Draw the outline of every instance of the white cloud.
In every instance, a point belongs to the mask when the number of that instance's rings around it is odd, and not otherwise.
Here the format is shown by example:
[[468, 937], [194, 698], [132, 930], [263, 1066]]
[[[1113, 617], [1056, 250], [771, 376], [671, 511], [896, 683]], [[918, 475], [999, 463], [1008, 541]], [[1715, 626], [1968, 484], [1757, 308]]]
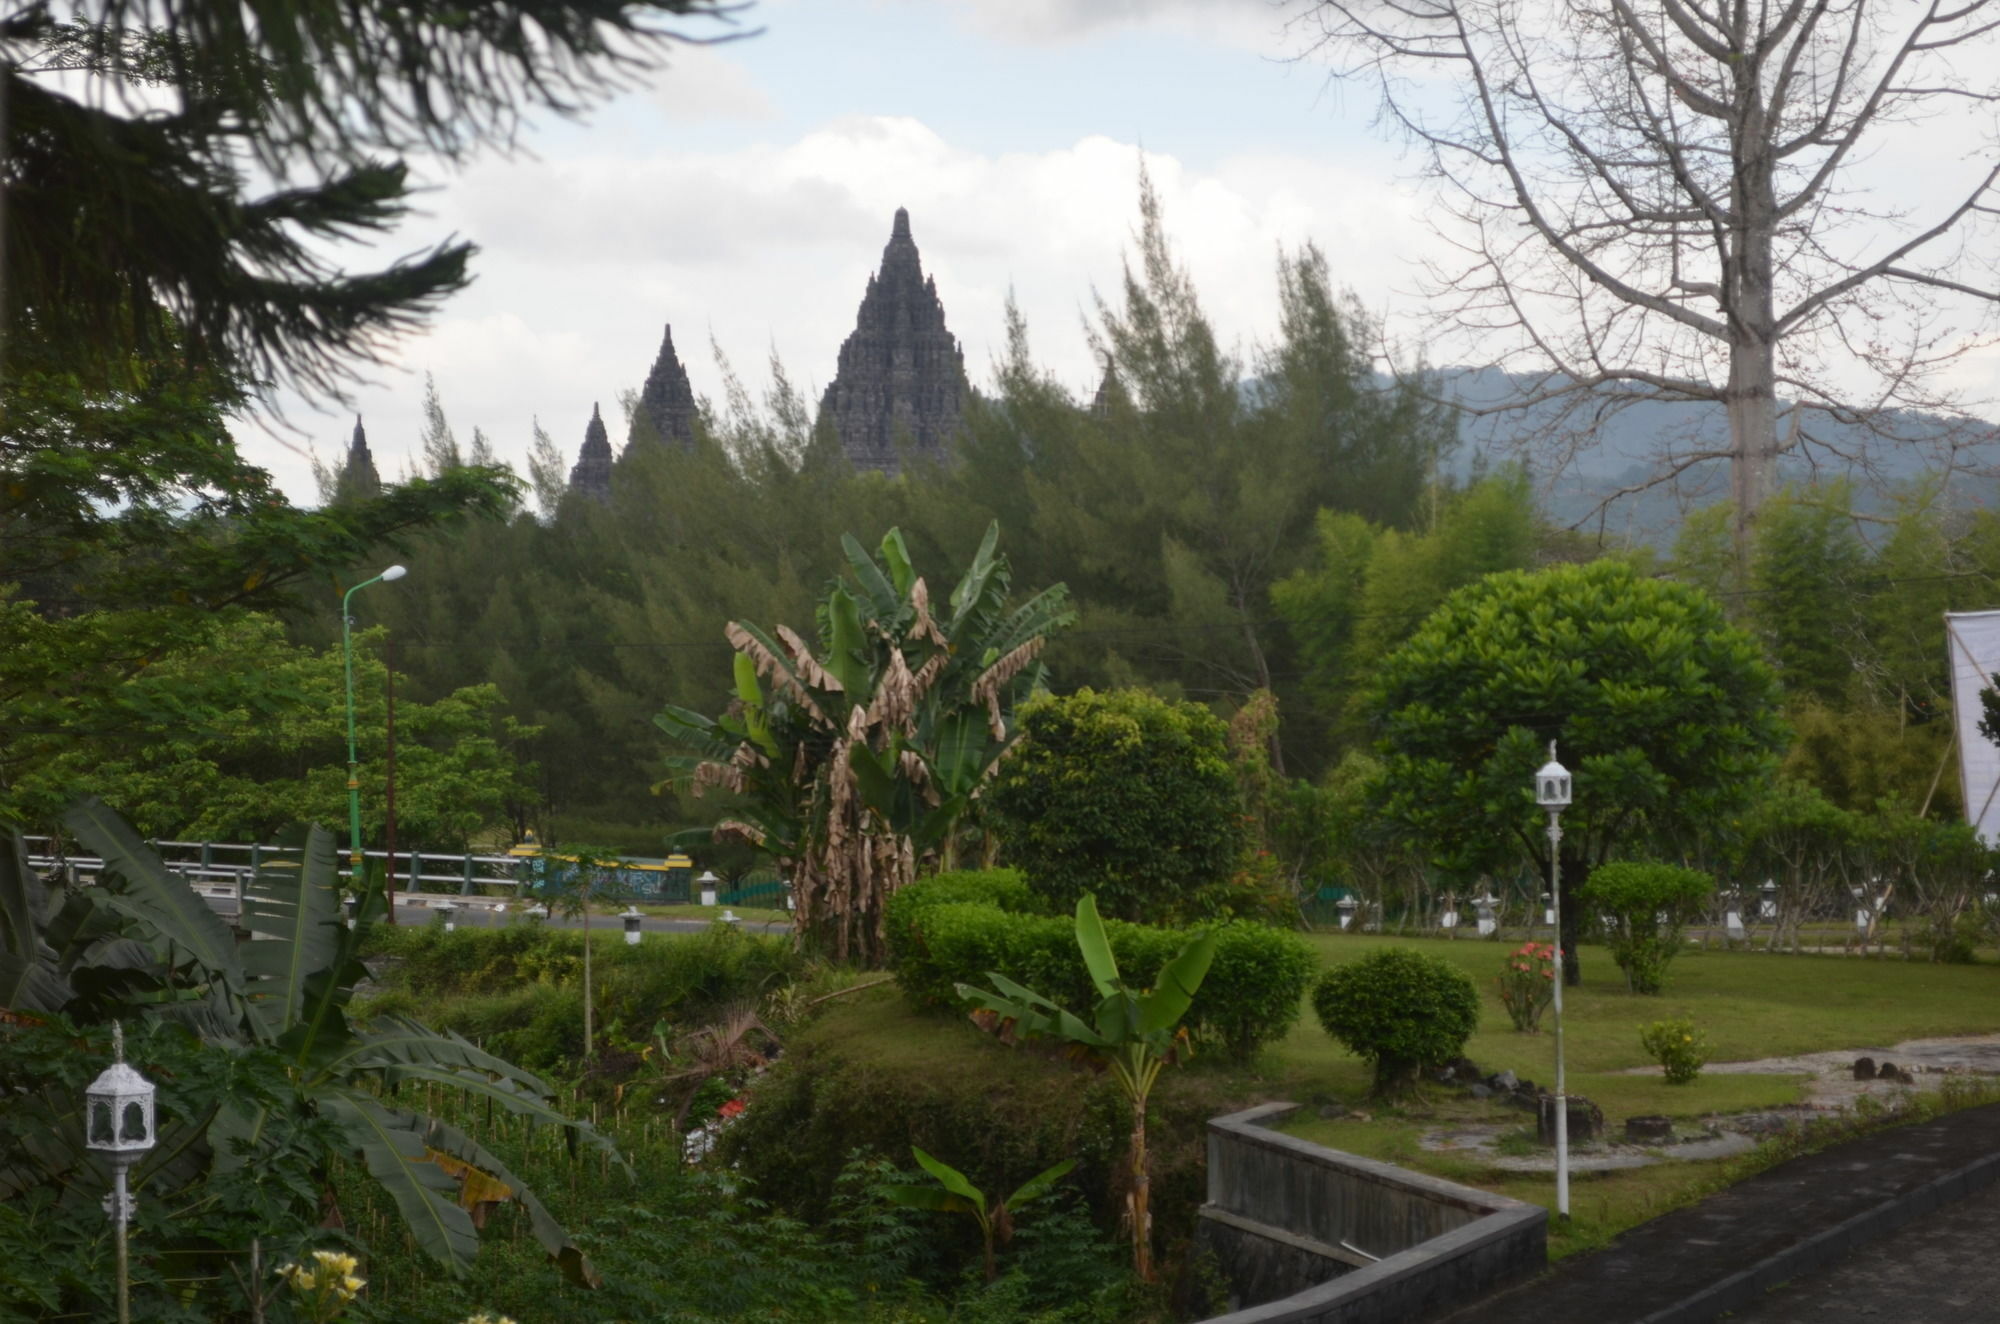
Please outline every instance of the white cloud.
[[664, 73], [653, 78], [648, 98], [652, 105], [676, 122], [715, 119], [766, 121], [776, 118], [776, 108], [747, 68], [732, 56], [733, 43], [687, 45], [674, 48]]
[[[1289, 0], [957, 0], [956, 7], [979, 32], [1004, 40], [1039, 45], [1090, 39], [1133, 29], [1162, 30], [1261, 51], [1268, 49], [1296, 6]], [[908, 3], [932, 3], [936, 0], [904, 0]]]
[[[958, 148], [912, 117], [846, 117], [786, 141], [721, 152], [673, 151], [481, 162], [437, 197], [435, 222], [481, 244], [475, 287], [448, 305], [434, 332], [405, 346], [404, 373], [359, 397], [380, 468], [397, 473], [416, 448], [423, 370], [435, 372], [445, 407], [461, 440], [482, 425], [505, 455], [524, 454], [533, 415], [572, 453], [596, 401], [614, 421], [617, 392], [641, 384], [667, 321], [698, 392], [719, 394], [720, 378], [706, 346], [711, 331], [747, 381], [761, 380], [767, 349], [780, 352], [795, 383], [823, 391], [898, 206], [910, 208], [915, 236], [977, 382], [1002, 344], [1002, 309], [1011, 286], [1027, 316], [1037, 356], [1079, 392], [1093, 387], [1096, 373], [1080, 323], [1094, 287], [1114, 297], [1136, 220], [1138, 148], [1094, 135], [1053, 151], [988, 154]], [[1318, 241], [1341, 280], [1378, 308], [1388, 300], [1413, 236], [1423, 236], [1414, 204], [1396, 189], [1325, 158], [1249, 152], [1200, 171], [1162, 153], [1146, 156], [1174, 240], [1226, 345], [1271, 336], [1277, 323], [1274, 264], [1279, 246]], [[344, 417], [314, 430], [323, 458], [335, 458], [352, 421]], [[266, 457], [294, 493], [304, 466], [275, 452]]]

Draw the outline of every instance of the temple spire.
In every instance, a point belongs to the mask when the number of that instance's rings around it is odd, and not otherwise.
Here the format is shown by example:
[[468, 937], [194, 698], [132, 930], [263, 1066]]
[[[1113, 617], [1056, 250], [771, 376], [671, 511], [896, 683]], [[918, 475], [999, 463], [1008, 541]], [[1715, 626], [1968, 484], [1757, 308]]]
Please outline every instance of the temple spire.
[[348, 451], [337, 479], [334, 500], [338, 503], [372, 498], [381, 495], [381, 482], [368, 445], [361, 417], [357, 415]]
[[906, 208], [897, 208], [878, 271], [871, 276], [858, 311], [856, 328], [840, 348], [836, 375], [822, 398], [820, 419], [830, 423], [850, 464], [892, 474], [900, 469], [905, 450], [929, 458], [941, 458], [961, 424], [968, 391], [961, 348], [949, 332], [934, 280], [925, 277]]
[[611, 496], [612, 454], [607, 431], [598, 407], [594, 401], [592, 417], [587, 426], [578, 461], [571, 471], [569, 481], [570, 490], [603, 504], [608, 504]]
[[692, 447], [694, 436], [695, 401], [687, 373], [677, 356], [668, 324], [658, 353], [641, 390], [635, 424], [641, 419], [650, 427], [653, 440]]

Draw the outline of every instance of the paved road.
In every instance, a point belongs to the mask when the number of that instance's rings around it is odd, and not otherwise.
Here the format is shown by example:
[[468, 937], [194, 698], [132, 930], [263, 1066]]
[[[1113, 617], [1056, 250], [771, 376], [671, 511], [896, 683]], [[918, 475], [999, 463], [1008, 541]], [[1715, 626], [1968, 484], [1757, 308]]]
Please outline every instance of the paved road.
[[[522, 921], [521, 908], [511, 903], [505, 912], [469, 907], [459, 910], [454, 919], [455, 925], [465, 927], [502, 927]], [[681, 919], [647, 916], [641, 922], [642, 931], [648, 933], [694, 933], [706, 930], [715, 922], [707, 917]], [[439, 922], [436, 913], [427, 906], [411, 906], [399, 903], [395, 909], [398, 925], [423, 926]], [[615, 914], [592, 914], [589, 921], [590, 929], [623, 931], [623, 920]], [[744, 921], [741, 927], [748, 931], [767, 933], [790, 933], [790, 924]], [[222, 914], [233, 919], [237, 912], [236, 901], [229, 897], [207, 896], [208, 904]], [[580, 921], [551, 915], [544, 923], [557, 928], [580, 928]]]
[[1766, 1324], [1824, 1324], [1828, 1321], [1863, 1320], [1917, 1324], [1989, 1324], [2000, 1317], [2000, 1196], [1998, 1184], [1916, 1220], [1886, 1238], [1859, 1249], [1827, 1269], [1771, 1290], [1765, 1297], [1726, 1318]]

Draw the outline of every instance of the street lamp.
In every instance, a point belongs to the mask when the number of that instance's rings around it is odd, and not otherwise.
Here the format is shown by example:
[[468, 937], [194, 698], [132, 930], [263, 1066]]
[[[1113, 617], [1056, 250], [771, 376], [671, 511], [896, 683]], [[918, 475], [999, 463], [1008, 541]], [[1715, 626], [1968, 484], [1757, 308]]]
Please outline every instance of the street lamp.
[[[408, 573], [403, 565], [392, 565], [377, 575], [354, 585], [343, 594], [341, 611], [342, 641], [345, 676], [348, 749], [348, 792], [350, 815], [350, 864], [351, 886], [358, 897], [363, 886], [363, 858], [361, 838], [353, 662], [352, 658], [350, 601], [355, 592], [378, 582], [394, 582]], [[387, 919], [393, 924], [393, 901]]]
[[1556, 740], [1549, 741], [1548, 761], [1535, 775], [1536, 802], [1547, 812], [1551, 878], [1551, 918], [1555, 931], [1556, 967], [1553, 980], [1553, 1003], [1555, 1050], [1555, 1074], [1556, 1194], [1558, 1214], [1566, 1219], [1569, 1214], [1568, 1136], [1562, 1013], [1563, 1009], [1564, 955], [1562, 948], [1559, 845], [1561, 840], [1560, 814], [1572, 801], [1571, 774], [1556, 760]]
[[127, 1186], [127, 1169], [155, 1145], [155, 1087], [123, 1060], [122, 1024], [113, 1021], [114, 1062], [86, 1090], [86, 1146], [108, 1156], [113, 1170], [113, 1191], [107, 1205], [115, 1230], [118, 1324], [130, 1324], [127, 1226], [133, 1209]]

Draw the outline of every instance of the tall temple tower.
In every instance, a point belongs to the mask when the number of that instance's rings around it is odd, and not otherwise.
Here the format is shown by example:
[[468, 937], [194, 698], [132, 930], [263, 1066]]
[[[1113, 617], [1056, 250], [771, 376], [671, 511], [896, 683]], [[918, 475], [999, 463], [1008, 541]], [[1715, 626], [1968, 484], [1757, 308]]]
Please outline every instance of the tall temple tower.
[[695, 401], [688, 375], [677, 357], [668, 323], [657, 358], [649, 372], [639, 397], [639, 415], [648, 421], [657, 440], [692, 447], [694, 435]]
[[847, 458], [854, 466], [894, 474], [901, 466], [900, 444], [920, 456], [939, 458], [961, 425], [968, 388], [961, 347], [947, 329], [934, 280], [924, 277], [906, 209], [898, 208], [878, 273], [871, 276], [858, 312], [857, 326], [840, 348], [837, 373], [821, 399], [820, 418], [831, 423]]
[[361, 418], [357, 416], [347, 456], [337, 478], [334, 500], [338, 503], [380, 496], [381, 482], [368, 445]]
[[578, 461], [571, 471], [569, 479], [569, 490], [604, 504], [609, 504], [611, 493], [612, 453], [607, 431], [595, 402], [592, 417], [587, 426]]

